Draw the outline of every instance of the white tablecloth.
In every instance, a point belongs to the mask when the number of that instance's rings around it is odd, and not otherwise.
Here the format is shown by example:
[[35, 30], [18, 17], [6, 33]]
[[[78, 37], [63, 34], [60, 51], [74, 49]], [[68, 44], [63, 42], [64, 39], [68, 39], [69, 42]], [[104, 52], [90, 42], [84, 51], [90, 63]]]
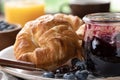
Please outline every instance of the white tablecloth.
[[25, 79], [21, 79], [11, 75], [6, 73], [2, 71], [0, 71], [0, 80], [23, 80]]

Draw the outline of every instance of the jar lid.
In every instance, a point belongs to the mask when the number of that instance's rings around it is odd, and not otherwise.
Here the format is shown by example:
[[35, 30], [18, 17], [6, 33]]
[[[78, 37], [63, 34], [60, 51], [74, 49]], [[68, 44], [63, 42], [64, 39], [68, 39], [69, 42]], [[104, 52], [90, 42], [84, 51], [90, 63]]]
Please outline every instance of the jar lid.
[[94, 13], [86, 15], [83, 17], [83, 21], [86, 23], [92, 23], [90, 22], [94, 23], [96, 22], [99, 23], [113, 23], [120, 22], [120, 13], [111, 13], [107, 12], [109, 13]]

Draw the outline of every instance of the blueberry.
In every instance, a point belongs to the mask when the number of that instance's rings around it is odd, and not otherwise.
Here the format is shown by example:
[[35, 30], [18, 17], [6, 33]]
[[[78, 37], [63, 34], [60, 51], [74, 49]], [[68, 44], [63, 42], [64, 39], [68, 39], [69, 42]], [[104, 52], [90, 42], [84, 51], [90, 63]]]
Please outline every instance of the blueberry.
[[64, 79], [71, 80], [76, 80], [76, 78], [74, 74], [72, 73], [65, 73], [63, 76]]
[[62, 78], [63, 76], [63, 75], [60, 70], [61, 69], [58, 69], [55, 71], [56, 75], [55, 73], [55, 78]]
[[59, 73], [56, 73], [55, 76], [55, 78], [63, 78], [63, 74]]
[[56, 77], [55, 76], [53, 72], [45, 72], [44, 74], [43, 72], [43, 77], [52, 78]]
[[0, 21], [0, 25], [2, 23], [4, 23], [4, 21]]
[[84, 80], [83, 76], [80, 70], [78, 70], [77, 72], [76, 70], [75, 76], [76, 76], [78, 80]]
[[86, 70], [82, 71], [78, 70], [79, 71], [76, 71], [75, 75], [77, 78], [77, 80], [86, 80], [88, 76], [88, 71]]
[[61, 73], [61, 70], [59, 69], [57, 69], [55, 73]]
[[4, 21], [0, 21], [0, 25], [3, 25], [7, 23]]
[[0, 21], [0, 31], [8, 30], [16, 28], [15, 27], [15, 26], [8, 23], [4, 21]]
[[87, 78], [89, 74], [89, 71], [87, 70], [82, 70], [81, 72], [85, 78]]
[[73, 66], [77, 63], [75, 62], [79, 62], [81, 61], [77, 58], [73, 58], [71, 61], [72, 66]]
[[62, 73], [60, 74], [66, 73], [70, 71], [70, 67], [67, 65], [66, 65], [59, 67], [56, 71], [56, 73]]
[[2, 24], [1, 26], [0, 24], [0, 29], [1, 31], [7, 28], [8, 27], [4, 24]]
[[91, 74], [89, 74], [88, 77], [88, 79], [96, 79], [96, 76], [95, 76]]
[[78, 70], [85, 70], [86, 68], [85, 62], [78, 62], [74, 65], [76, 66]]
[[86, 69], [86, 65], [85, 62], [75, 62], [77, 63], [73, 66], [72, 67], [73, 72], [74, 71], [81, 70], [85, 70]]
[[15, 28], [15, 27], [11, 25], [7, 27], [6, 30], [10, 30]]

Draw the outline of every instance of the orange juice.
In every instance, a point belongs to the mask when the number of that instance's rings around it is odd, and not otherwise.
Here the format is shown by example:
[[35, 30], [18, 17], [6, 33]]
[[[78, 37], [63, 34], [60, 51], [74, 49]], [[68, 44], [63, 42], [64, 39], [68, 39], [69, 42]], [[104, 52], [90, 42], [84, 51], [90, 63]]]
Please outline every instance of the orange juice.
[[21, 24], [23, 27], [24, 25], [27, 21], [33, 20], [38, 17], [45, 14], [45, 8], [44, 10], [45, 6], [44, 3], [39, 2], [41, 3], [34, 1], [36, 0], [31, 0], [33, 1], [29, 0], [25, 1], [27, 0], [20, 0], [22, 1], [18, 0], [19, 1], [15, 0], [13, 1], [11, 1], [5, 2], [4, 9], [5, 17], [6, 21], [8, 21], [10, 23], [14, 23]]

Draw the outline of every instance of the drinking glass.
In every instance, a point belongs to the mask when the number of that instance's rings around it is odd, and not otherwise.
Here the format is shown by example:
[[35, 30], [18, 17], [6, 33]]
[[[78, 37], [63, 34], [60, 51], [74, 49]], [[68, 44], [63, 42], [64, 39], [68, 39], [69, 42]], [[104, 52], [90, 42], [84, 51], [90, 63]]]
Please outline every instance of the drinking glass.
[[21, 24], [22, 28], [23, 27], [25, 23], [31, 20], [33, 20], [38, 17], [45, 14], [45, 9], [44, 0], [5, 0], [4, 5], [5, 20], [10, 23]]

